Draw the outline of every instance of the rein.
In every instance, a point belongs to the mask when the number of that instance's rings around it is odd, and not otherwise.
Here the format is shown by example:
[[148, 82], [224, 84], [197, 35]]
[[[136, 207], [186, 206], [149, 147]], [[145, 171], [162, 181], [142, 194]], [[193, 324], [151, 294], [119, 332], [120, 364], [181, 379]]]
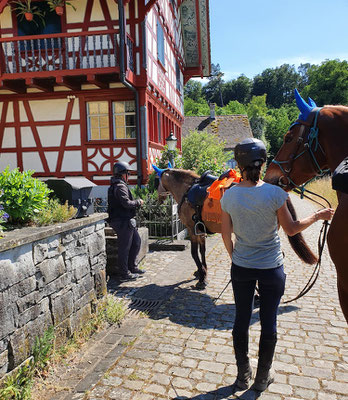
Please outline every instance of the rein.
[[[297, 142], [297, 147], [295, 152], [291, 154], [289, 160], [283, 161], [272, 160], [272, 162], [278, 166], [284, 174], [280, 177], [278, 182], [279, 186], [283, 187], [290, 184], [294, 187], [293, 191], [301, 195], [301, 199], [306, 198], [320, 205], [324, 208], [325, 206], [320, 202], [305, 194], [305, 192], [309, 193], [314, 196], [318, 197], [326, 202], [330, 209], [331, 208], [331, 204], [326, 198], [307, 189], [306, 188], [307, 185], [319, 176], [324, 176], [329, 170], [323, 170], [320, 166], [315, 155], [315, 153], [319, 148], [323, 155], [325, 155], [325, 153], [319, 142], [318, 135], [319, 135], [318, 118], [321, 108], [314, 108], [309, 115], [309, 121], [304, 121], [298, 120], [293, 124], [291, 125], [290, 130], [294, 125], [301, 124], [300, 136]], [[290, 177], [289, 175], [292, 169], [292, 166], [295, 160], [308, 152], [311, 160], [315, 167], [317, 175], [313, 178], [301, 185], [297, 185]], [[285, 304], [295, 301], [304, 296], [314, 285], [319, 275], [321, 264], [322, 255], [325, 245], [329, 223], [328, 221], [324, 220], [318, 238], [318, 260], [313, 272], [306, 285], [296, 297], [290, 300], [283, 302]], [[297, 154], [303, 142], [304, 142], [304, 150], [298, 154]], [[287, 179], [287, 183], [285, 185], [282, 181], [283, 176]], [[288, 164], [289, 168], [283, 168], [283, 164]], [[308, 133], [306, 140], [305, 139], [307, 131]]]

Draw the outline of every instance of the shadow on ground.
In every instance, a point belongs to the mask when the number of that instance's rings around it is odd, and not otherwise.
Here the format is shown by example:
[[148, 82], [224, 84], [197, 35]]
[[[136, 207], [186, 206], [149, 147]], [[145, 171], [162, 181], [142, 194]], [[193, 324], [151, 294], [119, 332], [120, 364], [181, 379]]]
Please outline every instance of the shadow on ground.
[[[158, 307], [149, 314], [150, 318], [157, 320], [168, 318], [171, 322], [195, 329], [210, 329], [225, 330], [232, 329], [235, 316], [235, 307], [234, 303], [226, 303], [226, 298], [233, 299], [232, 290], [229, 285], [223, 294], [224, 300], [213, 298], [204, 292], [190, 289], [180, 286], [191, 282], [191, 280], [184, 280], [171, 285], [166, 285], [162, 286], [155, 284], [151, 284], [136, 288], [122, 286], [118, 286], [117, 282], [109, 281], [108, 286], [109, 291], [118, 297], [125, 297], [133, 299], [142, 299], [142, 305], [144, 301], [152, 302], [157, 301]], [[278, 314], [289, 313], [295, 311], [299, 307], [288, 305], [280, 305]], [[259, 314], [256, 302], [250, 323], [253, 324], [259, 321]], [[221, 304], [223, 300], [225, 303]]]
[[[261, 393], [250, 389], [247, 390], [243, 393], [241, 393], [241, 390], [232, 385], [223, 387], [216, 390], [194, 396], [195, 397], [177, 396], [172, 400], [222, 400], [222, 399], [226, 400], [230, 399], [231, 400], [236, 399], [249, 400], [253, 400], [258, 399], [261, 395]], [[239, 392], [241, 394], [235, 394]]]

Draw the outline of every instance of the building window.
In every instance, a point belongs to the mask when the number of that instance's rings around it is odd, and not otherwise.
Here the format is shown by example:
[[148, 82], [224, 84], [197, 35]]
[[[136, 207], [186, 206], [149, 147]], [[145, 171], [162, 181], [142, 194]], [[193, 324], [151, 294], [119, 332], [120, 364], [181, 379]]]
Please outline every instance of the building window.
[[88, 138], [90, 140], [100, 140], [123, 139], [132, 139], [136, 137], [136, 124], [135, 101], [113, 101], [93, 101], [87, 102], [87, 116]]
[[161, 143], [162, 141], [162, 136], [161, 132], [162, 134], [161, 123], [161, 113], [159, 112], [157, 112], [157, 124], [158, 130], [157, 128], [158, 136], [158, 143]]
[[176, 60], [176, 89], [181, 92], [181, 73], [179, 64]]
[[109, 105], [108, 101], [103, 101], [101, 102], [87, 102], [87, 114], [88, 136], [89, 140], [110, 140], [109, 113]]
[[135, 101], [114, 101], [113, 104], [113, 115], [114, 137], [116, 139], [129, 139], [136, 138], [136, 124], [135, 105]]
[[158, 60], [160, 61], [163, 66], [165, 66], [165, 61], [164, 42], [164, 33], [163, 28], [160, 22], [158, 20], [157, 22], [157, 52]]

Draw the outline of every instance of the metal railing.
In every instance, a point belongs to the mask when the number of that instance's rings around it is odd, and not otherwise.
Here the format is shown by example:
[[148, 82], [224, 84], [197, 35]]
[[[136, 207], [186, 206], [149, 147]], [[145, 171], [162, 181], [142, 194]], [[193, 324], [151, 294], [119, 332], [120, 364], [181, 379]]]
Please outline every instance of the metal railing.
[[[35, 76], [40, 76], [40, 74], [49, 71], [55, 72], [67, 70], [78, 70], [106, 68], [112, 68], [119, 65], [119, 35], [118, 30], [110, 30], [106, 31], [98, 31], [29, 36], [0, 39], [1, 75], [6, 74], [11, 74], [36, 73]], [[127, 38], [127, 50], [129, 67], [134, 69], [133, 52], [133, 43], [131, 38]]]
[[[147, 227], [149, 231], [149, 238], [154, 239], [185, 239], [187, 232], [185, 227], [181, 222], [178, 214], [177, 205], [172, 197], [163, 204], [158, 203], [157, 199], [149, 198], [147, 199], [145, 204], [140, 208], [138, 210], [136, 218], [138, 227]], [[94, 199], [94, 212], [107, 212], [107, 200], [99, 198], [100, 199]]]

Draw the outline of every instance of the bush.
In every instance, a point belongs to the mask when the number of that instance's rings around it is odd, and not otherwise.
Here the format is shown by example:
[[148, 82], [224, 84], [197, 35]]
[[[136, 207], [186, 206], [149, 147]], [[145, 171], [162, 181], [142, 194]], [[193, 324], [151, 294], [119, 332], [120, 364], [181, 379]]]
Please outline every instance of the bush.
[[6, 223], [9, 217], [9, 215], [5, 212], [2, 204], [0, 204], [0, 236], [1, 238], [4, 227], [3, 225]]
[[219, 140], [217, 135], [211, 134], [205, 131], [201, 132], [196, 131], [192, 131], [188, 136], [183, 139], [182, 148], [182, 158], [181, 167], [184, 169], [192, 170], [200, 175], [207, 170], [211, 170], [214, 174], [219, 175], [228, 169], [227, 162], [228, 160], [232, 159], [232, 153], [224, 151], [225, 143]]
[[51, 199], [45, 209], [41, 210], [38, 214], [34, 216], [33, 221], [36, 225], [42, 226], [43, 225], [49, 225], [55, 223], [68, 221], [76, 215], [77, 209], [72, 206], [69, 206], [67, 201], [63, 206], [57, 199]]
[[3, 205], [5, 211], [10, 216], [9, 221], [13, 223], [24, 223], [30, 221], [34, 215], [47, 206], [49, 199], [49, 195], [51, 191], [46, 184], [32, 176], [34, 172], [31, 170], [20, 172], [18, 168], [11, 171], [8, 166], [0, 175], [0, 184], [1, 190], [0, 201]]

